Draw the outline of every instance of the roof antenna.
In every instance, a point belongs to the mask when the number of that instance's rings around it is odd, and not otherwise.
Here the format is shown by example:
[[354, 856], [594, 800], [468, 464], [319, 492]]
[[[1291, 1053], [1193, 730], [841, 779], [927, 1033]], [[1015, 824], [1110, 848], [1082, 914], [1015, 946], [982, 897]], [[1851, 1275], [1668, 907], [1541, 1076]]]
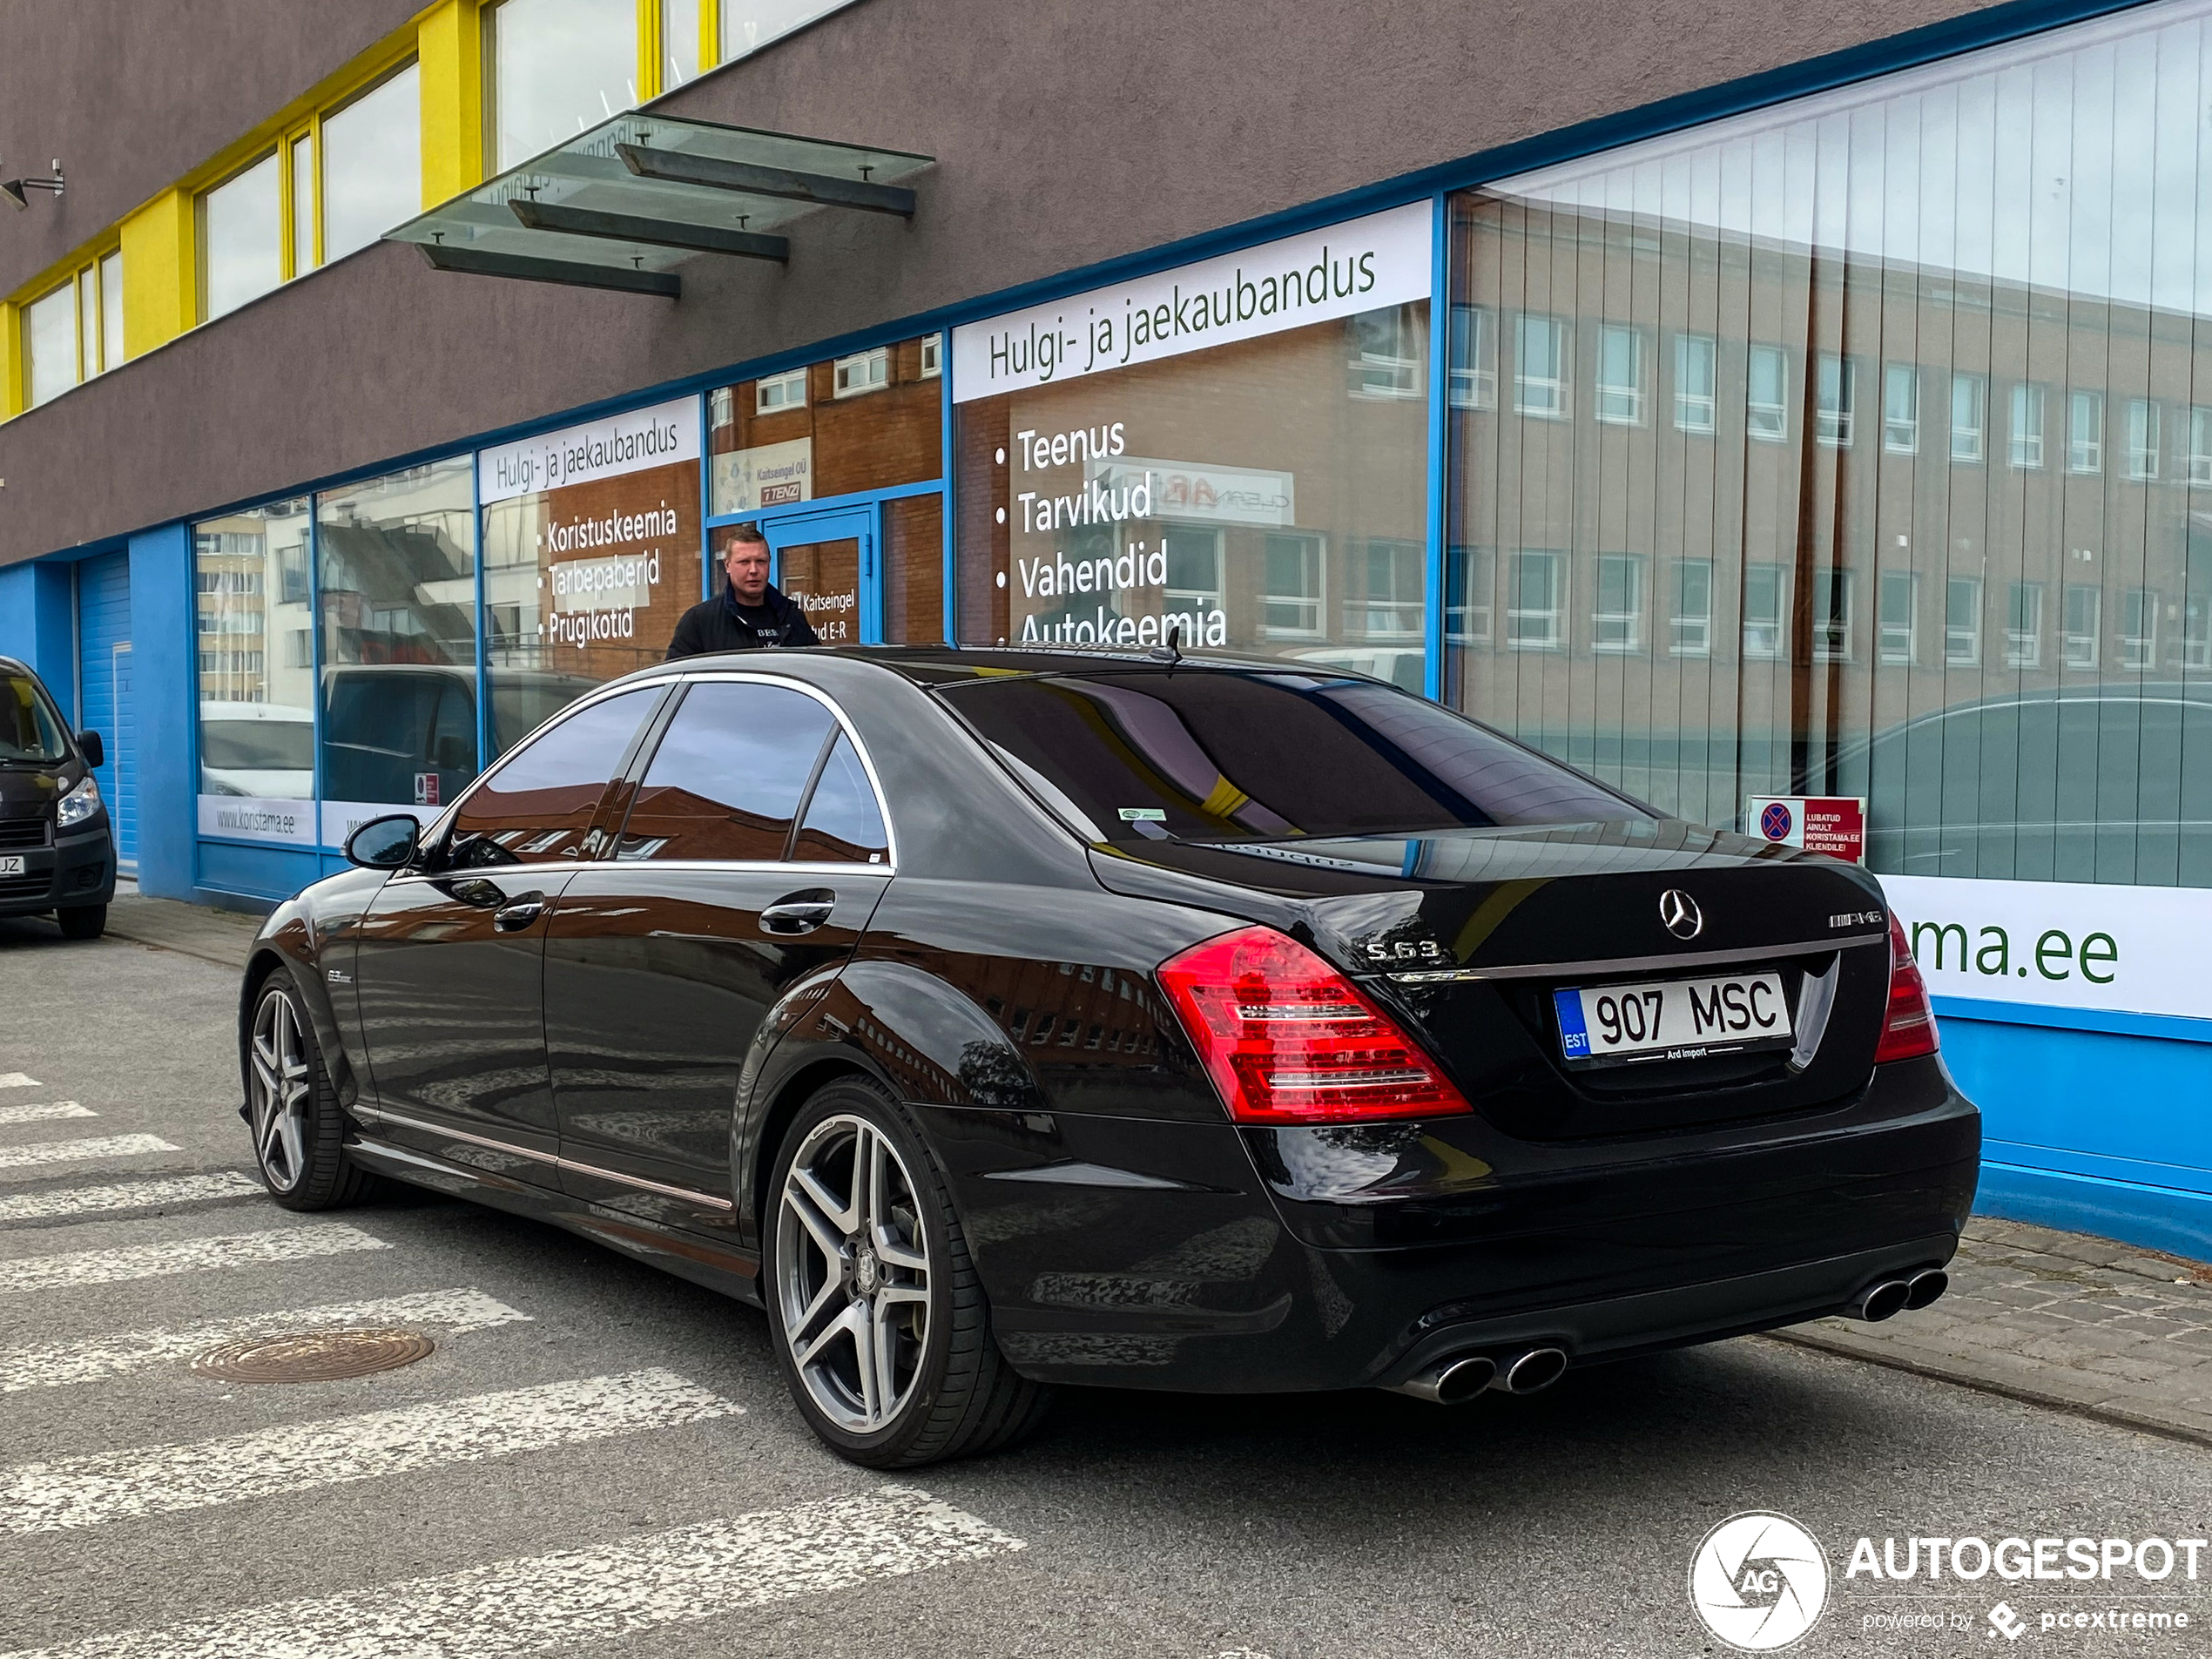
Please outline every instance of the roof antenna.
[[1178, 617], [1174, 620], [1163, 645], [1151, 650], [1149, 654], [1152, 658], [1173, 664], [1181, 660], [1180, 643], [1183, 625], [1182, 618]]

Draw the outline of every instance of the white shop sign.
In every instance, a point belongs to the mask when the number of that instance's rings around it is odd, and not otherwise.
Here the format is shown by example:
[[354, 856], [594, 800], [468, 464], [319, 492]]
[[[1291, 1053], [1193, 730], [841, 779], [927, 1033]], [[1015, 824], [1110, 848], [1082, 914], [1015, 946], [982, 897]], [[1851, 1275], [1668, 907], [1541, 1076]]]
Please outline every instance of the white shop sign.
[[1129, 489], [1150, 482], [1149, 516], [1173, 521], [1283, 528], [1297, 523], [1294, 475], [1285, 472], [1131, 457], [1088, 461], [1086, 475], [1108, 491]]
[[716, 455], [712, 459], [712, 509], [717, 515], [745, 512], [813, 500], [812, 437], [804, 437]]
[[1928, 989], [1934, 996], [2050, 1006], [2055, 1008], [2142, 1013], [2212, 1020], [2212, 974], [2205, 972], [2206, 940], [2212, 939], [2212, 889], [1883, 875], [1882, 886], [1903, 921]]
[[953, 330], [954, 395], [958, 402], [1037, 387], [1425, 299], [1432, 289], [1432, 206], [1424, 201], [1039, 306]]
[[477, 490], [482, 504], [698, 459], [700, 453], [700, 407], [697, 397], [685, 397], [476, 452]]
[[309, 847], [317, 846], [317, 805], [312, 800], [248, 798], [241, 796], [200, 794], [197, 799], [198, 833], [203, 837], [247, 840]]

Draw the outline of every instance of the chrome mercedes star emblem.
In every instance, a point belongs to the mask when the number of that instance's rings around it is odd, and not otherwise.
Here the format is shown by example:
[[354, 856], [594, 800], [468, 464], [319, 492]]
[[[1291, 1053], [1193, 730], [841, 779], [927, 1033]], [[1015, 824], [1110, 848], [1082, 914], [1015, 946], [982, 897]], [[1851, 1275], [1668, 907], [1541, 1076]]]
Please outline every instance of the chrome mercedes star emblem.
[[1659, 913], [1663, 926], [1676, 937], [1684, 940], [1693, 939], [1701, 933], [1703, 924], [1703, 914], [1696, 902], [1684, 890], [1669, 889], [1660, 896]]

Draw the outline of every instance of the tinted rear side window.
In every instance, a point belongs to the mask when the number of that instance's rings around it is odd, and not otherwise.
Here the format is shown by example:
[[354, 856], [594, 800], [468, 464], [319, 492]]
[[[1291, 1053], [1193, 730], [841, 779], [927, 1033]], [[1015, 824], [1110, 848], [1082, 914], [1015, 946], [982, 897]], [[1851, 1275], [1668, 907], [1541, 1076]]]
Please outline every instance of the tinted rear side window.
[[1081, 817], [1096, 840], [1246, 840], [1643, 819], [1651, 814], [1629, 800], [1435, 704], [1374, 682], [1300, 675], [1191, 671], [989, 681], [947, 690], [946, 699], [1055, 808]]
[[784, 687], [752, 683], [706, 682], [691, 686], [654, 755], [618, 844], [617, 857], [753, 861], [781, 860], [802, 793], [834, 721], [828, 711], [813, 698]]
[[808, 805], [794, 849], [794, 858], [803, 861], [886, 862], [888, 843], [877, 799], [849, 738], [840, 733], [824, 766]]

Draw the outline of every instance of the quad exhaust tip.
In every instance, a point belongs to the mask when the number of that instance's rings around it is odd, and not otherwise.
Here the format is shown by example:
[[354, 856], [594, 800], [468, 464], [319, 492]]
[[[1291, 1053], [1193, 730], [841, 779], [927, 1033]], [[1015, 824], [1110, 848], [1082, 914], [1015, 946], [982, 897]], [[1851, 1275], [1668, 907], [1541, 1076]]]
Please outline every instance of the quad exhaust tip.
[[1489, 1386], [1514, 1395], [1531, 1395], [1555, 1383], [1568, 1368], [1568, 1356], [1562, 1349], [1548, 1346], [1530, 1350], [1518, 1355], [1500, 1371]]
[[1492, 1386], [1498, 1366], [1489, 1355], [1464, 1353], [1450, 1356], [1403, 1382], [1389, 1386], [1391, 1390], [1440, 1404], [1453, 1405], [1470, 1400]]
[[1884, 1280], [1865, 1289], [1845, 1311], [1848, 1317], [1867, 1322], [1882, 1322], [1901, 1312], [1922, 1309], [1931, 1305], [1948, 1291], [1948, 1272], [1937, 1267], [1920, 1271], [1905, 1278]]

